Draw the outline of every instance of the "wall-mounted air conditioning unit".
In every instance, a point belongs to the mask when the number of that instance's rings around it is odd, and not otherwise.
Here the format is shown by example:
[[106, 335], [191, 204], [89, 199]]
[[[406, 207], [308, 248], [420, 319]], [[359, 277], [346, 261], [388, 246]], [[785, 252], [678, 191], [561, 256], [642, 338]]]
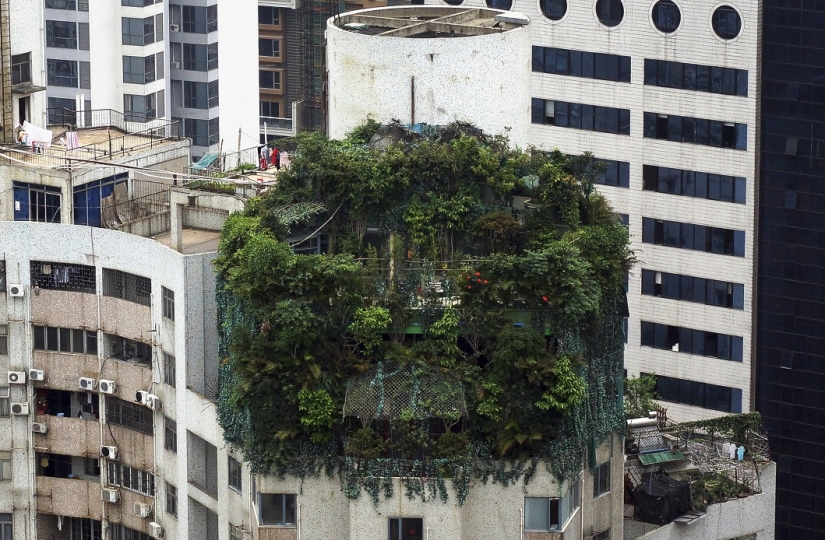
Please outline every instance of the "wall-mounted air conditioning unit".
[[96, 388], [96, 380], [92, 378], [84, 377], [80, 377], [78, 381], [79, 387], [84, 390], [89, 391], [94, 391]]
[[148, 526], [148, 533], [150, 537], [157, 539], [163, 538], [164, 534], [163, 529], [161, 525], [155, 522], [150, 522]]
[[11, 413], [15, 415], [29, 415], [29, 402], [22, 402], [20, 403], [11, 403]]
[[152, 394], [149, 394], [146, 399], [145, 405], [153, 410], [160, 410], [162, 407], [162, 403], [161, 399], [157, 396]]
[[100, 379], [98, 386], [99, 391], [104, 394], [116, 394], [116, 382], [114, 381]]
[[100, 455], [105, 458], [113, 460], [117, 458], [118, 449], [114, 446], [100, 446]]
[[8, 384], [25, 384], [26, 380], [26, 372], [8, 371]]
[[41, 423], [36, 422], [32, 423], [32, 432], [37, 433], [43, 434], [47, 433], [48, 429], [48, 427], [45, 423]]
[[24, 297], [25, 293], [25, 289], [23, 285], [17, 284], [9, 284], [9, 296], [14, 297]]
[[42, 370], [33, 369], [29, 369], [29, 379], [32, 381], [41, 381], [45, 380], [45, 372]]
[[177, 24], [170, 24], [170, 31], [173, 32], [178, 32], [179, 30], [179, 25]]
[[135, 401], [142, 404], [146, 404], [146, 399], [148, 398], [146, 397], [150, 395], [150, 392], [141, 390], [140, 390], [136, 392], [135, 397]]
[[118, 502], [120, 498], [118, 490], [108, 489], [101, 489], [101, 500], [105, 502], [113, 503]]
[[181, 63], [179, 62], [172, 62], [170, 63], [171, 69], [180, 69], [181, 67]]
[[135, 502], [133, 506], [133, 513], [137, 516], [143, 518], [148, 517], [151, 513], [151, 506], [148, 504], [140, 502]]

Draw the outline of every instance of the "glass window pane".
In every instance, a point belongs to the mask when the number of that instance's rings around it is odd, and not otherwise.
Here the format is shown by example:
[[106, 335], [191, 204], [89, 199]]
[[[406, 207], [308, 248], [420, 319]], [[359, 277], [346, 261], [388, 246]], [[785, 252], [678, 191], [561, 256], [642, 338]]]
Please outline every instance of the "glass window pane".
[[547, 531], [549, 520], [549, 507], [547, 498], [526, 497], [525, 500], [525, 529], [530, 530]]

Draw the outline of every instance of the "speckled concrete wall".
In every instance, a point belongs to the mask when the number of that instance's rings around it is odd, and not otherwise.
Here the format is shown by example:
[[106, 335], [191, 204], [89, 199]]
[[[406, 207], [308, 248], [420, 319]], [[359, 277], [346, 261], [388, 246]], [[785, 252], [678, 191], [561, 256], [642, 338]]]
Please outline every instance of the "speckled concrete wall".
[[102, 331], [145, 343], [151, 343], [153, 337], [152, 328], [151, 307], [113, 297], [100, 296]]
[[[98, 304], [96, 295], [92, 294], [57, 290], [40, 289], [31, 291], [31, 320], [33, 324], [38, 325], [69, 328], [96, 328], [98, 317]], [[39, 260], [52, 261], [44, 258]]]
[[[364, 35], [344, 30], [336, 26], [334, 17], [327, 22], [327, 54], [329, 97], [329, 137], [340, 139], [370, 118], [382, 123], [397, 119], [406, 124], [411, 123], [411, 77], [415, 77], [415, 122], [442, 125], [455, 121], [472, 123], [491, 135], [507, 134], [514, 146], [525, 148], [529, 141], [530, 101], [530, 25], [490, 35], [446, 38], [410, 38]], [[380, 8], [361, 12], [375, 16], [382, 16]]]
[[76, 479], [42, 477], [38, 476], [36, 480], [36, 499], [38, 512], [73, 517], [89, 517], [99, 520], [102, 515], [101, 488], [99, 483]]
[[46, 434], [33, 434], [34, 447], [39, 450], [55, 454], [90, 457], [98, 457], [100, 442], [100, 424], [96, 421], [67, 417], [60, 417], [49, 415], [38, 415], [34, 417], [34, 421], [44, 423], [49, 427]]
[[153, 470], [155, 465], [154, 454], [154, 441], [152, 436], [137, 432], [117, 425], [107, 424], [103, 430], [103, 445], [118, 447], [118, 461], [124, 464], [144, 470]]

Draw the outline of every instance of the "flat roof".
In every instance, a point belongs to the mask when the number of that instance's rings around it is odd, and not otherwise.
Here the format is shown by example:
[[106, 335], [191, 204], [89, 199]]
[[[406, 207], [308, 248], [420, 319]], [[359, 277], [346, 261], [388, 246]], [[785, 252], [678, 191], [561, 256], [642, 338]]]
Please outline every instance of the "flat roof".
[[[503, 32], [529, 23], [529, 18], [519, 14], [486, 8], [472, 8], [448, 6], [406, 6], [369, 9], [344, 14], [333, 18], [333, 24], [344, 30], [359, 34], [389, 37], [432, 38], [478, 36]], [[520, 25], [512, 21], [521, 21]]]
[[[220, 238], [220, 231], [212, 231], [196, 229], [188, 229], [184, 228], [182, 231], [183, 237], [183, 246], [182, 253], [186, 255], [217, 252]], [[173, 249], [171, 241], [171, 230], [151, 237], [153, 239]]]

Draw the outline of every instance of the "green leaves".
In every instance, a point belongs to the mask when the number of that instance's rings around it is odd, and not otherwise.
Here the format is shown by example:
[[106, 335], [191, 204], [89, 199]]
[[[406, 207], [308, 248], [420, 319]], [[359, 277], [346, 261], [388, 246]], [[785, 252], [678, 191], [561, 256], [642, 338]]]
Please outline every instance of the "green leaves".
[[366, 356], [370, 356], [382, 341], [382, 333], [387, 331], [391, 327], [392, 319], [389, 310], [385, 308], [377, 306], [371, 306], [364, 308], [358, 308], [355, 312], [352, 323], [350, 324], [349, 329], [354, 339], [363, 346], [364, 352]]
[[321, 443], [326, 441], [330, 438], [332, 434], [330, 430], [333, 424], [333, 416], [335, 409], [332, 399], [328, 393], [323, 390], [313, 391], [303, 388], [298, 394], [299, 405], [298, 408], [303, 413], [300, 418], [300, 422], [306, 432], [310, 435], [310, 439], [316, 443]]

